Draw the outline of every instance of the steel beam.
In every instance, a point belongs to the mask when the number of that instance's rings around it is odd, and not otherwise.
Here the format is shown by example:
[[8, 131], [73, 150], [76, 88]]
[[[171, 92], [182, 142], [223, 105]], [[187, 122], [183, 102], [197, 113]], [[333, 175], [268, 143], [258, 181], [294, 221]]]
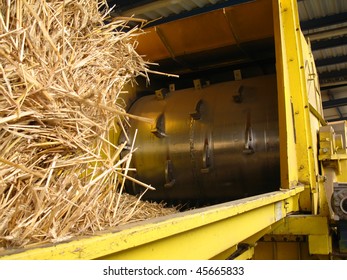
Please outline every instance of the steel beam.
[[[333, 94], [332, 94], [330, 90], [327, 90], [327, 94], [329, 98], [329, 100], [335, 100], [335, 98]], [[342, 117], [343, 119], [343, 115], [339, 107], [336, 107], [337, 112], [338, 112], [340, 120]]]
[[314, 51], [325, 49], [342, 46], [347, 44], [347, 36], [343, 36], [341, 37], [317, 41], [315, 41], [311, 42], [311, 49]]
[[324, 72], [320, 73], [319, 76], [320, 80], [323, 80], [328, 79], [341, 77], [340, 81], [341, 80], [347, 77], [347, 67], [346, 69], [336, 70], [337, 71]]
[[252, 2], [255, 0], [227, 0], [222, 2], [211, 5], [203, 6], [204, 7], [194, 9], [189, 11], [185, 11], [178, 14], [173, 14], [163, 18], [153, 21], [146, 25], [146, 29], [148, 27], [154, 26], [165, 23], [193, 16], [200, 14], [205, 13], [224, 8], [236, 5], [243, 4], [248, 2]]
[[347, 120], [347, 117], [342, 117], [342, 118], [329, 119], [325, 120], [329, 123], [330, 122], [340, 121], [343, 120]]
[[319, 59], [315, 60], [316, 67], [319, 67], [332, 65], [342, 63], [346, 63], [347, 61], [347, 55], [339, 55], [341, 56], [330, 57], [322, 59]]
[[311, 42], [319, 40], [329, 39], [334, 37], [341, 36], [347, 34], [347, 27], [339, 27], [341, 28], [336, 28], [323, 31], [315, 32], [311, 33], [311, 32], [305, 34], [306, 38], [307, 36]]
[[336, 81], [332, 79], [331, 81], [328, 80], [320, 83], [320, 89], [323, 90], [327, 90], [334, 89], [338, 88], [345, 87], [347, 86], [347, 78], [346, 80]]
[[298, 197], [305, 187], [298, 187], [290, 190], [279, 191], [238, 200], [204, 208], [188, 211], [123, 227], [116, 228], [113, 232], [102, 233], [92, 237], [75, 240], [69, 242], [25, 250], [6, 251], [5, 255], [0, 255], [0, 259], [107, 259], [209, 259], [221, 253], [285, 218], [289, 213], [298, 210]]
[[347, 11], [342, 13], [336, 14], [319, 18], [303, 21], [300, 22], [301, 28], [304, 31], [309, 29], [313, 29], [325, 27], [331, 25], [339, 24], [347, 22], [346, 21], [347, 15]]
[[341, 99], [337, 99], [325, 101], [323, 103], [323, 108], [326, 109], [333, 108], [341, 106], [346, 106], [347, 104], [347, 98], [339, 98]]
[[332, 252], [331, 243], [330, 229], [329, 224], [328, 217], [323, 216], [301, 215], [292, 215], [285, 218], [284, 222], [275, 229], [271, 234], [288, 235], [308, 235], [309, 250], [310, 254], [319, 254], [328, 255]]
[[[305, 211], [309, 211], [315, 215], [318, 211], [318, 198], [316, 178], [318, 172], [313, 148], [315, 144], [312, 132], [318, 128], [320, 122], [313, 122], [311, 116], [311, 111], [309, 107], [309, 95], [316, 96], [316, 87], [319, 81], [315, 80], [316, 74], [314, 69], [307, 74], [305, 65], [313, 64], [313, 58], [307, 45], [305, 39], [300, 30], [300, 26], [296, 0], [280, 1], [273, 0], [273, 4], [274, 14], [276, 57], [277, 83], [278, 89], [279, 133], [279, 140], [281, 144], [280, 155], [281, 177], [281, 184], [283, 188], [289, 185], [295, 185], [298, 181], [306, 185], [305, 193], [300, 196], [301, 210]], [[306, 74], [310, 75], [315, 86], [309, 86]]]
[[323, 72], [319, 74], [320, 83], [321, 85], [321, 90], [323, 90], [335, 88], [345, 86], [347, 85], [347, 69], [342, 69], [340, 70], [327, 72]]
[[272, 233], [278, 235], [329, 235], [329, 222], [327, 217], [320, 216], [306, 215], [290, 215], [286, 217], [283, 223], [278, 226]]

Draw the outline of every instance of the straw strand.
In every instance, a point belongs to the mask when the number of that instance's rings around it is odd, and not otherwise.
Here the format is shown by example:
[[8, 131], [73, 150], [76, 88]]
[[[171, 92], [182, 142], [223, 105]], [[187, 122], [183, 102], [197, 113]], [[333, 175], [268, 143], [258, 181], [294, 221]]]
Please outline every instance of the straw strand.
[[[124, 181], [128, 180], [143, 187], [144, 191], [153, 191], [151, 186], [132, 177], [130, 171], [134, 170], [131, 166], [132, 153], [136, 152], [136, 143], [129, 143], [131, 150], [126, 150], [126, 144], [113, 143], [116, 133], [126, 133], [127, 119], [132, 118], [151, 123], [153, 120], [130, 115], [124, 111], [124, 101], [120, 96], [125, 85], [133, 82], [136, 76], [148, 77], [149, 65], [136, 51], [136, 37], [143, 31], [136, 27], [127, 32], [129, 18], [108, 19], [109, 13], [106, 0], [39, 0], [3, 0], [0, 6], [0, 249], [13, 248], [64, 241], [76, 235], [89, 235], [121, 224], [175, 212], [175, 209], [166, 208], [161, 204], [144, 202], [124, 192]], [[125, 139], [132, 139], [125, 134]]]

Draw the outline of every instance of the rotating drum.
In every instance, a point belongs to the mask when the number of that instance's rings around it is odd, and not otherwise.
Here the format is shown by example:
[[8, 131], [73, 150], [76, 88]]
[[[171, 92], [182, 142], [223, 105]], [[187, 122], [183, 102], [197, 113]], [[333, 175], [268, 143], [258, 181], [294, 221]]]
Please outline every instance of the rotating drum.
[[[133, 154], [132, 166], [136, 168], [135, 178], [141, 181], [152, 185], [157, 190], [146, 192], [145, 198], [158, 201], [173, 201], [186, 202], [190, 201], [209, 202], [220, 202], [278, 190], [280, 185], [279, 150], [276, 76], [262, 76], [245, 80], [225, 82], [197, 89], [193, 88], [170, 92], [166, 94], [160, 91], [155, 95], [143, 97], [136, 101], [130, 109], [129, 114], [155, 119], [154, 125], [131, 119], [128, 134], [132, 142], [136, 129], [138, 130], [135, 145], [138, 149]], [[141, 193], [142, 187], [132, 186], [132, 192]]]

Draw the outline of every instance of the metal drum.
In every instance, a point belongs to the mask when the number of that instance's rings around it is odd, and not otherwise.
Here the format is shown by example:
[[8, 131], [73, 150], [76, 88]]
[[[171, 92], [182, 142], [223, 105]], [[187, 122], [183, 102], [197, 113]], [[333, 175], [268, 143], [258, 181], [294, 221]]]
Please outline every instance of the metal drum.
[[[156, 95], [142, 97], [131, 107], [129, 113], [136, 115], [154, 119], [154, 125], [131, 119], [128, 135], [131, 139], [138, 129], [135, 145], [138, 149], [133, 154], [132, 166], [136, 168], [135, 178], [156, 187], [156, 191], [148, 191], [144, 197], [151, 200], [158, 200], [186, 202], [190, 201], [201, 202], [220, 202], [278, 190], [280, 185], [279, 152], [278, 121], [276, 81], [276, 76], [263, 76], [254, 78], [211, 85], [200, 89], [194, 88], [166, 93], [159, 90]], [[133, 191], [138, 194], [143, 188], [133, 186]]]

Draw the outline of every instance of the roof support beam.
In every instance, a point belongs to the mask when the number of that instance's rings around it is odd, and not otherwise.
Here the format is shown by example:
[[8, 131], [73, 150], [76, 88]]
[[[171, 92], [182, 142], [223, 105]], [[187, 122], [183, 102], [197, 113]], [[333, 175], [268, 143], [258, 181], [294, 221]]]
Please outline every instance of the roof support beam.
[[[327, 90], [327, 94], [329, 98], [329, 100], [335, 100], [335, 98], [333, 94], [332, 94], [330, 90]], [[343, 115], [339, 107], [336, 107], [336, 112], [337, 110], [340, 119], [343, 118]]]
[[318, 32], [312, 32], [314, 33], [308, 32], [304, 35], [309, 38], [311, 42], [319, 40], [329, 39], [334, 37], [343, 36], [347, 34], [347, 27], [338, 27], [340, 28], [336, 28], [322, 31]]
[[156, 26], [157, 25], [188, 17], [193, 16], [200, 14], [209, 12], [214, 10], [221, 9], [227, 7], [254, 1], [255, 0], [226, 0], [226, 1], [218, 3], [211, 5], [205, 6], [187, 11], [182, 12], [178, 14], [169, 15], [168, 17], [163, 18], [153, 21], [146, 25], [146, 27]]
[[332, 89], [339, 88], [347, 86], [347, 80], [343, 81], [327, 81], [323, 83], [320, 84], [320, 89], [323, 90], [328, 90]]
[[315, 41], [311, 42], [311, 47], [313, 51], [325, 49], [329, 48], [338, 47], [343, 45], [347, 45], [347, 36], [343, 36], [343, 37], [334, 38], [334, 39]]
[[317, 67], [327, 66], [342, 63], [346, 63], [347, 61], [347, 55], [339, 55], [341, 56], [330, 57], [322, 59], [315, 60], [315, 63]]
[[338, 121], [347, 120], [347, 117], [341, 117], [343, 118], [338, 118], [326, 120], [328, 122], [333, 122]]
[[337, 99], [326, 101], [323, 102], [323, 108], [325, 109], [334, 108], [336, 107], [343, 106], [347, 105], [347, 98], [339, 98], [341, 99]]
[[304, 31], [309, 29], [313, 29], [318, 28], [325, 27], [329, 25], [332, 25], [344, 23], [346, 22], [347, 14], [347, 12], [343, 12], [345, 13], [341, 13], [328, 16], [319, 18], [311, 19], [312, 20], [301, 21], [300, 26], [301, 24], [301, 29]]
[[343, 69], [335, 71], [323, 72], [319, 74], [319, 77], [321, 81], [327, 80], [329, 79], [333, 79], [341, 81], [344, 80], [344, 81], [347, 80], [347, 68], [346, 68], [344, 69]]

